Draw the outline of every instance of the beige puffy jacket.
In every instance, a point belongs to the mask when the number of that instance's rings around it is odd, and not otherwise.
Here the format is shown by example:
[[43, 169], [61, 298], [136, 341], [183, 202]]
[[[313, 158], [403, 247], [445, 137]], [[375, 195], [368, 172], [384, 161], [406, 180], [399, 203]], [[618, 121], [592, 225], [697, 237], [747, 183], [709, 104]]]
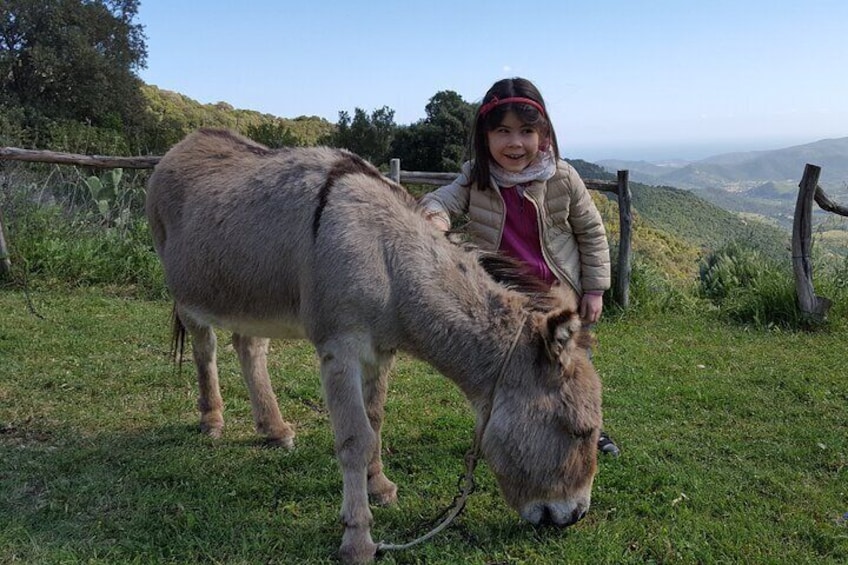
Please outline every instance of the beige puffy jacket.
[[[540, 230], [541, 246], [546, 263], [559, 280], [568, 283], [581, 295], [586, 291], [604, 291], [610, 287], [610, 267], [609, 248], [601, 216], [577, 171], [567, 162], [560, 160], [555, 175], [546, 182], [534, 181], [524, 190], [524, 195], [535, 207]], [[457, 180], [424, 196], [421, 201], [427, 215], [435, 215], [450, 223], [450, 216], [468, 213], [469, 221], [467, 228], [474, 243], [487, 250], [499, 250], [505, 219], [503, 198], [497, 190], [480, 190], [468, 183], [472, 163], [466, 162]]]

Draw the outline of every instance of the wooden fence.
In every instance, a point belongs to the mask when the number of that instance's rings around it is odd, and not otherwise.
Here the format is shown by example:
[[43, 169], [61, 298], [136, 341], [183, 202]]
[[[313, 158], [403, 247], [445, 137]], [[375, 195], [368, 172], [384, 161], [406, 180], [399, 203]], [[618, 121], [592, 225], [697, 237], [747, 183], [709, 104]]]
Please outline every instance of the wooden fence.
[[[618, 264], [618, 272], [614, 294], [620, 306], [627, 309], [629, 302], [629, 285], [631, 269], [631, 238], [632, 228], [631, 193], [629, 188], [628, 171], [618, 171], [617, 181], [610, 181], [594, 179], [583, 179], [589, 189], [614, 193], [618, 196], [620, 226]], [[0, 160], [11, 160], [73, 165], [97, 168], [112, 168], [145, 169], [153, 168], [161, 158], [160, 156], [132, 157], [123, 157], [74, 154], [41, 150], [32, 150], [8, 147], [0, 147]], [[389, 177], [400, 184], [406, 183], [432, 185], [446, 185], [455, 179], [456, 173], [401, 171], [399, 159], [391, 159]], [[2, 216], [0, 219], [0, 275], [10, 269], [10, 260], [3, 234]]]

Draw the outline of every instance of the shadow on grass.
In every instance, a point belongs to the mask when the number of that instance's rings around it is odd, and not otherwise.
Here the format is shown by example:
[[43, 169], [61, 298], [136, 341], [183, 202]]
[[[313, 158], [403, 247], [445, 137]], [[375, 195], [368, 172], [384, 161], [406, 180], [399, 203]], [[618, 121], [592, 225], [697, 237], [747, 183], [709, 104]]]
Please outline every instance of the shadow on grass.
[[[337, 514], [341, 503], [341, 480], [328, 431], [300, 436], [294, 451], [266, 447], [260, 439], [208, 439], [192, 425], [174, 425], [79, 438], [32, 422], [6, 425], [0, 435], [0, 514], [11, 518], [0, 532], [0, 561], [41, 562], [45, 561], [168, 562], [332, 562], [342, 534]], [[387, 471], [399, 485], [401, 498], [397, 506], [375, 509], [374, 537], [402, 543], [434, 517], [452, 500], [465, 446], [430, 444], [397, 450], [386, 457]], [[478, 469], [484, 493], [473, 495], [471, 505], [478, 506], [469, 517], [469, 510], [430, 544], [499, 545], [554, 534], [517, 525], [517, 519], [502, 519], [507, 510], [490, 476]], [[438, 468], [429, 467], [427, 461], [441, 462]], [[416, 554], [404, 551], [405, 559]]]
[[48, 430], [15, 425], [0, 436], [0, 514], [10, 517], [0, 536], [0, 556], [36, 561], [62, 555], [73, 561], [106, 560], [125, 561], [266, 561], [282, 554], [319, 557], [333, 555], [341, 533], [337, 520], [341, 489], [335, 462], [326, 448], [303, 446], [292, 452], [267, 448], [258, 440], [211, 440], [199, 434], [194, 426], [182, 425], [76, 439], [63, 437]]

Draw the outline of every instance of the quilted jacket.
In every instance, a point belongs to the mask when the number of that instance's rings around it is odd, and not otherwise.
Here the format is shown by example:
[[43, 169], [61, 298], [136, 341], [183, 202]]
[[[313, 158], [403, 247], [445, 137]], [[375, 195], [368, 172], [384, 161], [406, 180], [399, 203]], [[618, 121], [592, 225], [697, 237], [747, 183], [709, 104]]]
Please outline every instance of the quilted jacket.
[[[559, 280], [569, 284], [581, 295], [587, 291], [604, 291], [610, 287], [610, 261], [608, 244], [602, 219], [584, 183], [575, 169], [564, 160], [559, 160], [555, 175], [546, 182], [534, 181], [525, 188], [524, 195], [536, 208], [542, 249], [545, 261]], [[468, 232], [474, 243], [487, 250], [499, 250], [505, 220], [504, 209], [505, 205], [499, 190], [479, 190], [468, 182], [472, 163], [468, 162], [463, 165], [460, 175], [451, 183], [424, 196], [421, 201], [427, 216], [437, 215], [450, 224], [450, 217], [467, 213], [469, 217]]]

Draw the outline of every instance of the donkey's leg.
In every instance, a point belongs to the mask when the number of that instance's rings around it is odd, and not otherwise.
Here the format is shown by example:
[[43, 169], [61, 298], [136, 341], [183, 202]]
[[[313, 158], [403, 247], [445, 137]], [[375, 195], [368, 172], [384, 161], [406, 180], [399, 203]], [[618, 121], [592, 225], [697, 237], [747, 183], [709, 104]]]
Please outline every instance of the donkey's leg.
[[282, 419], [276, 396], [273, 391], [267, 369], [267, 355], [269, 339], [253, 337], [233, 333], [233, 343], [238, 355], [243, 377], [248, 387], [256, 431], [263, 436], [270, 445], [288, 448], [293, 448], [295, 433], [291, 426]]
[[203, 433], [215, 438], [221, 438], [223, 427], [223, 403], [220, 391], [216, 355], [217, 338], [212, 327], [198, 323], [182, 312], [178, 312], [180, 319], [192, 338], [192, 347], [193, 357], [197, 370], [197, 377], [199, 394], [198, 399], [198, 407], [201, 414], [200, 428]]
[[375, 504], [386, 505], [396, 502], [397, 498], [397, 486], [384, 475], [381, 453], [382, 449], [381, 431], [384, 415], [384, 408], [387, 392], [388, 375], [394, 360], [394, 353], [376, 353], [376, 363], [364, 365], [364, 395], [368, 418], [376, 437], [376, 444], [368, 465], [368, 493]]
[[359, 340], [351, 338], [331, 340], [317, 346], [321, 367], [321, 378], [334, 435], [335, 451], [343, 477], [343, 500], [340, 517], [345, 528], [339, 555], [343, 563], [370, 563], [375, 557], [377, 546], [373, 543], [370, 532], [372, 517], [368, 502], [368, 465], [376, 445], [376, 437], [369, 421], [364, 401]]

